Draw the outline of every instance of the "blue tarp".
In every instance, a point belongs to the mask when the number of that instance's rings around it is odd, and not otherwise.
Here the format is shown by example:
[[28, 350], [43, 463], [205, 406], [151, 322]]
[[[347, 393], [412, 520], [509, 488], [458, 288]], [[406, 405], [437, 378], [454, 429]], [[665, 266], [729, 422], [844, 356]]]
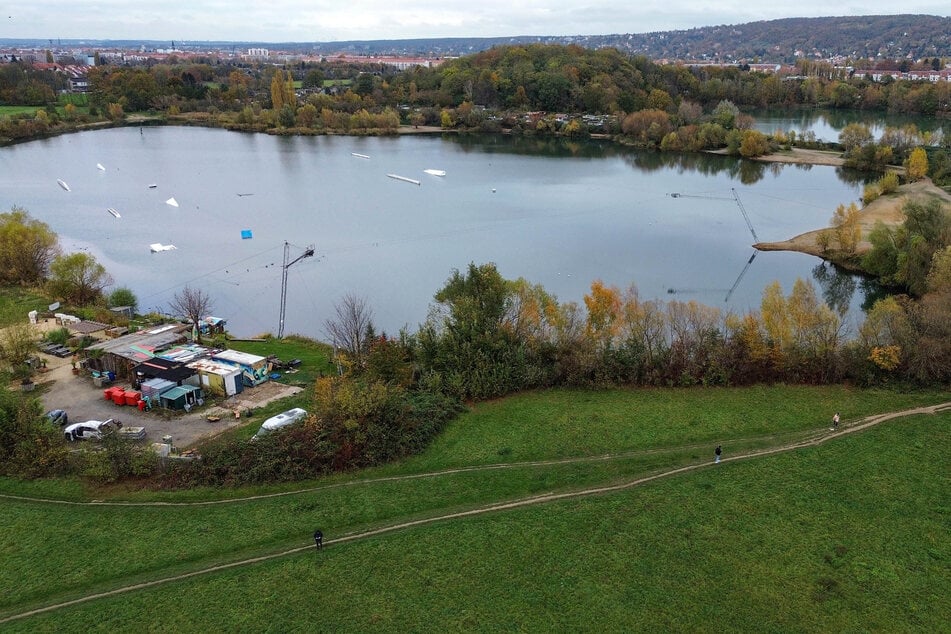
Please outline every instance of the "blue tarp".
[[252, 236], [252, 232], [250, 229], [246, 229], [241, 231], [241, 238], [244, 239], [250, 239], [254, 236]]

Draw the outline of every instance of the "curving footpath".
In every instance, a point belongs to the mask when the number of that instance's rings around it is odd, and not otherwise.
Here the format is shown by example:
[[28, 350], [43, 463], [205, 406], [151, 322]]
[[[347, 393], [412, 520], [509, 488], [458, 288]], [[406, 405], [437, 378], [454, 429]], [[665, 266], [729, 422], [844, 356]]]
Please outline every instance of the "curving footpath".
[[[492, 504], [463, 511], [405, 522], [324, 540], [324, 545], [341, 544], [418, 526], [561, 500], [609, 493], [629, 489], [652, 481], [711, 466], [711, 461], [677, 468], [617, 484], [566, 492], [541, 494], [506, 502]], [[130, 585], [11, 615], [0, 619], [1, 624], [79, 604], [233, 568], [271, 560], [314, 549], [314, 545], [310, 544], [279, 552], [208, 567], [190, 572]], [[941, 404], [870, 416], [836, 431], [813, 436], [797, 442], [731, 456], [720, 461], [722, 463], [751, 459], [820, 445], [838, 437], [863, 431], [887, 421], [912, 415], [935, 414], [951, 409], [951, 402]], [[73, 502], [5, 495], [1, 497], [21, 500], [78, 505], [113, 505], [160, 506], [217, 504], [296, 494], [336, 486], [346, 486], [354, 483], [346, 483], [295, 491], [208, 502], [170, 503], [160, 502], [127, 503]], [[496, 469], [522, 466], [560, 464], [570, 462], [608, 460], [628, 454], [523, 463], [460, 468], [431, 473], [389, 477], [356, 482], [365, 483], [425, 477], [485, 469]]]

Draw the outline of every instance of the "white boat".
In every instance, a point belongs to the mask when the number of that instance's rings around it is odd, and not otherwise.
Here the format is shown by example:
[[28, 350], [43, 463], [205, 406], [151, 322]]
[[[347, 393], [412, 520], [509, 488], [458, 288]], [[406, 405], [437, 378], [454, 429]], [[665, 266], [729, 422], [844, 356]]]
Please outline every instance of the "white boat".
[[417, 180], [402, 176], [394, 174], [387, 174], [388, 177], [401, 181], [419, 185], [422, 183], [418, 180]]
[[164, 202], [169, 205], [175, 207], [179, 207], [179, 203], [176, 201], [174, 197], [173, 197]]
[[121, 216], [119, 212], [114, 208], [109, 208], [106, 210], [116, 218], [121, 218]]
[[352, 156], [359, 158], [366, 159], [370, 159], [370, 156], [363, 154], [352, 152]]
[[101, 171], [105, 171], [106, 168], [100, 163], [97, 163], [96, 167]]
[[148, 188], [153, 189], [157, 188], [157, 184], [153, 183], [148, 185]]
[[154, 243], [149, 245], [151, 253], [155, 253], [165, 251], [174, 250], [178, 248], [174, 245], [166, 245], [159, 243]]
[[57, 179], [57, 182], [60, 187], [66, 191], [71, 191], [70, 188], [67, 183], [66, 184], [63, 180]]
[[424, 172], [431, 175], [436, 176], [443, 177], [447, 174], [445, 170], [431, 169], [425, 169]]

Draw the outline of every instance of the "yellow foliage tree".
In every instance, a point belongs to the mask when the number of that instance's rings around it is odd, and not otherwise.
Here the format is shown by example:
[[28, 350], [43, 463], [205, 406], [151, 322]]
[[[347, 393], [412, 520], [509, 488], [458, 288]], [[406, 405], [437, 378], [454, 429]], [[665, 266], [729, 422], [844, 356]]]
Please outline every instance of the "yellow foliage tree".
[[610, 343], [617, 332], [620, 324], [621, 304], [620, 291], [615, 287], [606, 287], [601, 280], [595, 280], [591, 285], [591, 293], [584, 296], [584, 302], [588, 312], [586, 327], [588, 333], [604, 344]]
[[838, 206], [832, 219], [832, 223], [840, 249], [845, 253], [850, 255], [854, 253], [858, 244], [861, 239], [861, 227], [859, 223], [859, 217], [860, 211], [857, 205], [853, 201], [847, 208], [843, 203]]
[[920, 147], [916, 147], [910, 154], [904, 165], [906, 170], [906, 177], [909, 182], [918, 181], [927, 176], [928, 168], [928, 159], [925, 150]]

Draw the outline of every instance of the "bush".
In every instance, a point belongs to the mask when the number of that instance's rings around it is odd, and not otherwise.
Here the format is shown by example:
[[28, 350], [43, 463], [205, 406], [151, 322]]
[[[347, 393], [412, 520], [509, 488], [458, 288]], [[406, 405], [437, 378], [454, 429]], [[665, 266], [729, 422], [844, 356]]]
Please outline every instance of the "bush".
[[887, 172], [878, 182], [878, 187], [883, 195], [895, 193], [898, 189], [899, 185], [899, 178], [897, 173], [893, 172]]

